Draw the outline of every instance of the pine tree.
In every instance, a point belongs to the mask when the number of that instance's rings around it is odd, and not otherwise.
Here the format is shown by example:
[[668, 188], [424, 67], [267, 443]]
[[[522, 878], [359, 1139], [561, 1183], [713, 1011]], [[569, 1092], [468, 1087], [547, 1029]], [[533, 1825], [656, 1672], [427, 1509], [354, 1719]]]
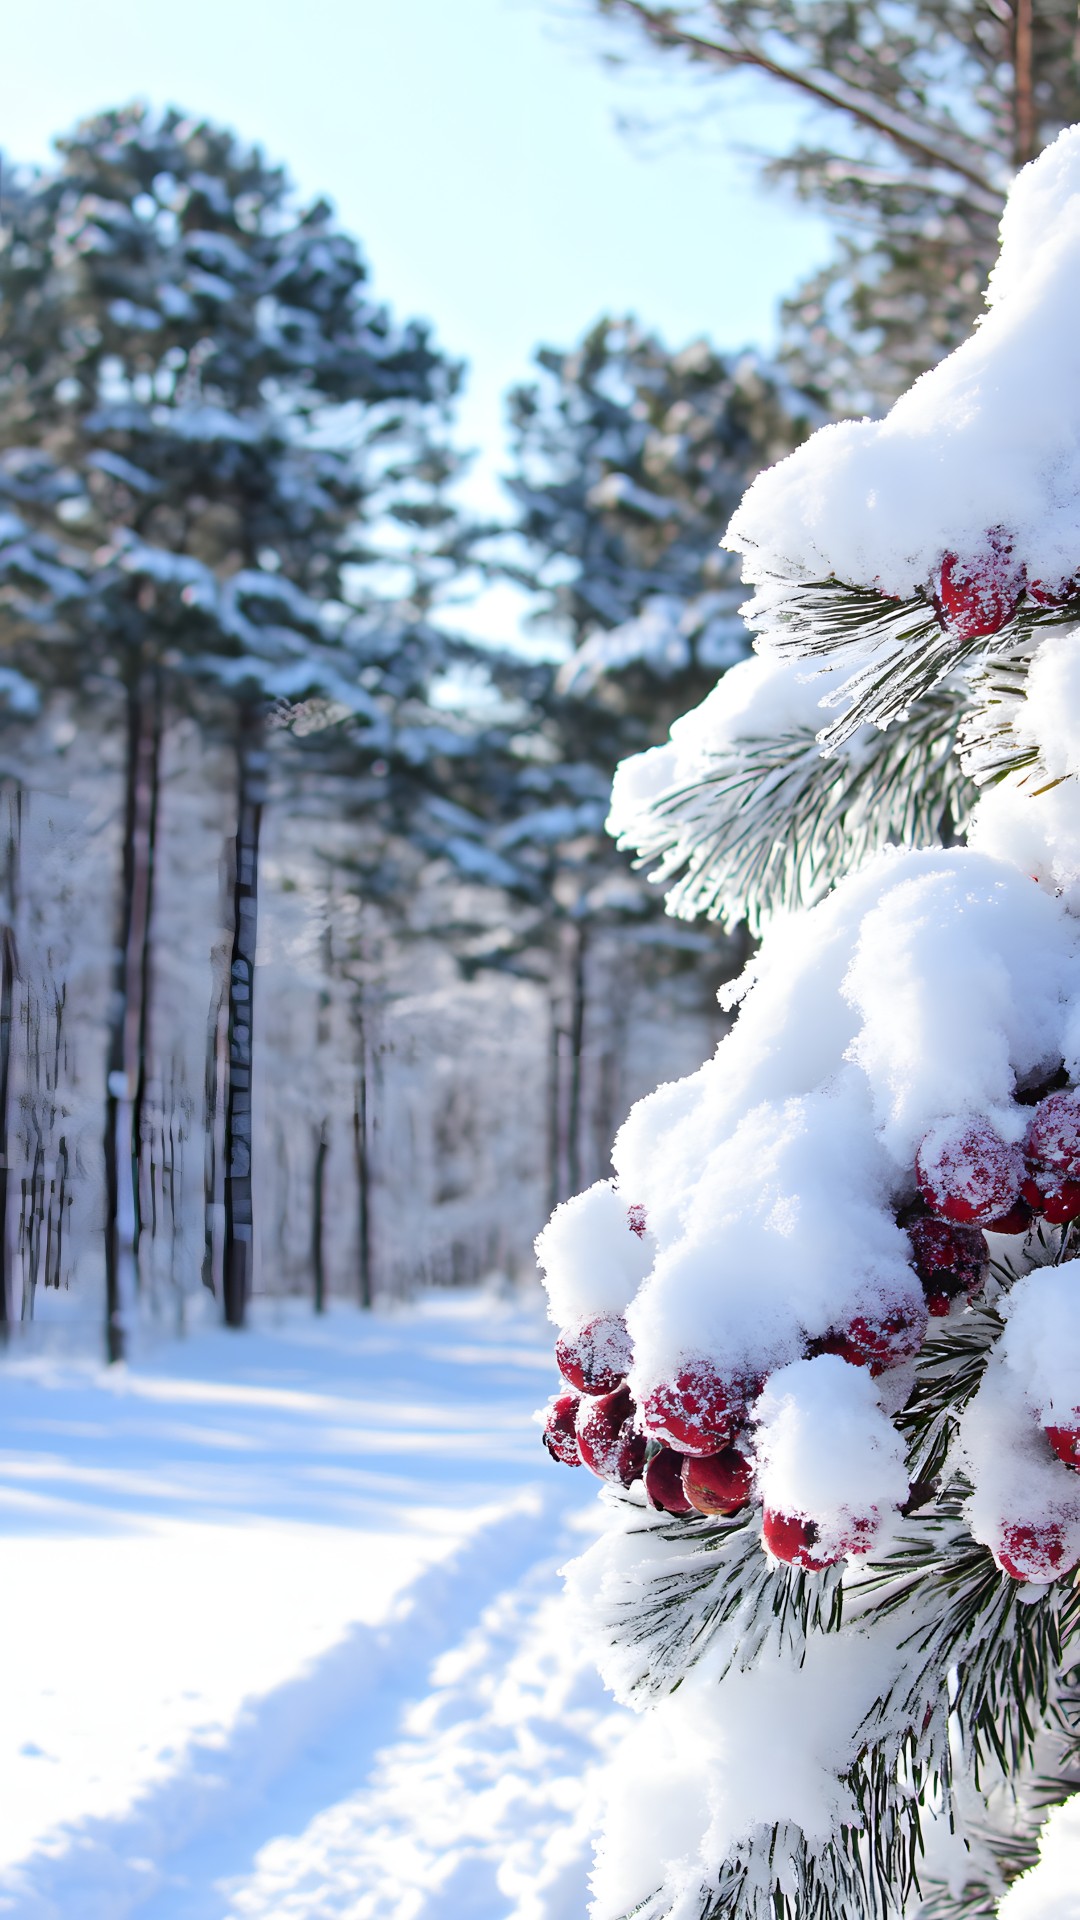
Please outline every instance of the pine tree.
[[396, 520], [410, 541], [436, 547], [445, 513], [437, 498], [448, 467], [433, 435], [431, 415], [451, 395], [457, 376], [417, 325], [398, 327], [367, 293], [365, 264], [324, 201], [298, 205], [284, 173], [226, 131], [181, 114], [133, 107], [88, 121], [61, 143], [55, 168], [14, 180], [5, 195], [8, 224], [0, 269], [0, 490], [11, 506], [0, 551], [9, 703], [23, 685], [75, 684], [91, 697], [122, 702], [126, 742], [125, 811], [105, 1125], [109, 1352], [123, 1352], [123, 1314], [138, 1277], [140, 1116], [146, 1070], [160, 739], [166, 708], [192, 707], [206, 728], [233, 739], [237, 776], [226, 1118], [224, 1302], [227, 1322], [240, 1325], [251, 1284], [251, 1080], [259, 825], [267, 778], [266, 718], [275, 699], [321, 695], [360, 715], [372, 712], [370, 622], [356, 606], [357, 584], [376, 557], [371, 526]]
[[977, 314], [995, 250], [997, 224], [1010, 176], [1080, 115], [1080, 73], [1075, 8], [1065, 0], [925, 0], [900, 8], [882, 3], [852, 5], [849, 0], [690, 0], [689, 4], [661, 5], [649, 0], [594, 0], [600, 13], [625, 28], [614, 47], [637, 55], [643, 45], [708, 82], [748, 73], [808, 113], [808, 130], [785, 154], [761, 157], [765, 174], [824, 211], [838, 234], [837, 254], [785, 304], [785, 357], [791, 376], [837, 411], [858, 413], [890, 399], [963, 338]]
[[548, 1450], [608, 1481], [606, 1533], [570, 1574], [610, 1683], [642, 1716], [613, 1766], [596, 1879], [598, 1920], [853, 1920], [991, 1914], [1005, 1886], [1033, 1860], [1046, 1807], [1075, 1790], [1080, 1749], [1080, 1046], [1080, 754], [1077, 749], [1080, 516], [1074, 305], [1080, 286], [1080, 133], [1072, 128], [1017, 178], [982, 326], [878, 422], [830, 426], [753, 484], [726, 535], [756, 589], [746, 611], [757, 649], [660, 745], [620, 769], [613, 814], [627, 841], [683, 873], [675, 910], [732, 919], [749, 909], [765, 940], [731, 998], [739, 1017], [711, 1063], [640, 1102], [614, 1144], [614, 1173], [556, 1211], [539, 1242], [564, 1385], [547, 1413]]

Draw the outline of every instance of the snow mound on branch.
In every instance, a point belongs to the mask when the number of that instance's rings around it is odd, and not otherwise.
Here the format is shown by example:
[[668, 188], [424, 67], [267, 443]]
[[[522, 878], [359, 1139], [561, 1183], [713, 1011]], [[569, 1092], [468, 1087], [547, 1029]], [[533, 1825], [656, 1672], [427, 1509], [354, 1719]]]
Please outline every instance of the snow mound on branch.
[[1055, 1267], [1039, 1269], [1016, 1284], [1008, 1297], [1006, 1329], [998, 1350], [1019, 1382], [1040, 1425], [1074, 1425], [1080, 1413], [1080, 1261], [1072, 1260]]
[[888, 1674], [888, 1652], [868, 1636], [850, 1632], [811, 1640], [802, 1666], [788, 1656], [750, 1672], [730, 1671], [718, 1684], [707, 1660], [692, 1671], [678, 1691], [657, 1703], [628, 1733], [608, 1772], [605, 1823], [598, 1847], [592, 1920], [619, 1920], [649, 1901], [663, 1875], [665, 1920], [699, 1920], [702, 1888], [715, 1887], [721, 1865], [759, 1830], [790, 1821], [813, 1841], [827, 1839], [841, 1822], [857, 1823], [857, 1810], [841, 1776], [853, 1759], [857, 1728]]
[[1001, 254], [988, 286], [987, 311], [972, 337], [920, 378], [881, 421], [850, 421], [822, 428], [801, 448], [754, 481], [730, 525], [725, 544], [744, 555], [744, 577], [754, 582], [836, 577], [905, 598], [929, 583], [944, 553], [976, 554], [990, 529], [1005, 529], [1030, 577], [1057, 583], [1073, 575], [1080, 560], [1080, 425], [1075, 398], [1080, 389], [1080, 334], [1074, 317], [1080, 304], [1080, 126], [1068, 129], [1016, 178], [1001, 224]]
[[650, 1268], [654, 1251], [652, 1236], [631, 1228], [627, 1203], [610, 1180], [599, 1182], [557, 1207], [534, 1244], [548, 1294], [550, 1316], [559, 1327], [573, 1328], [592, 1315], [622, 1313]]
[[998, 1351], [991, 1357], [979, 1388], [961, 1418], [959, 1439], [974, 1487], [965, 1515], [974, 1538], [993, 1549], [999, 1546], [1007, 1528], [1018, 1525], [1037, 1528], [1049, 1525], [1061, 1528], [1065, 1550], [1063, 1565], [1068, 1568], [1080, 1554], [1080, 1482], [1076, 1473], [1052, 1456], [1021, 1376]]
[[773, 1374], [754, 1408], [758, 1488], [766, 1509], [815, 1521], [827, 1551], [849, 1534], [851, 1520], [868, 1520], [900, 1506], [907, 1496], [908, 1482], [901, 1439], [882, 1407], [876, 1385], [866, 1371], [830, 1354], [797, 1362]]

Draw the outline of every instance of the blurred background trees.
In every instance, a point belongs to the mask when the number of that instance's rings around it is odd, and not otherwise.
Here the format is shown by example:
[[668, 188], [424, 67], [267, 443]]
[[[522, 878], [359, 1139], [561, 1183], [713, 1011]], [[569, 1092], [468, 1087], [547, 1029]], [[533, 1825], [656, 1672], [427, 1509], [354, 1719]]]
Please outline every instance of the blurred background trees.
[[[450, 412], [462, 375], [421, 324], [394, 320], [326, 201], [300, 202], [283, 171], [219, 126], [138, 106], [95, 118], [58, 143], [55, 167], [7, 177], [0, 265], [0, 909], [0, 1316], [29, 1319], [43, 1284], [53, 1317], [102, 1298], [112, 1358], [138, 1314], [184, 1318], [201, 1280], [234, 1326], [254, 1289], [357, 1297], [529, 1267], [531, 1239], [552, 1201], [605, 1172], [611, 1134], [638, 1093], [694, 1064], [721, 1030], [715, 987], [742, 963], [747, 941], [673, 923], [603, 829], [616, 764], [658, 739], [745, 650], [738, 564], [717, 545], [746, 484], [832, 414], [885, 403], [972, 324], [1010, 171], [1080, 109], [1075, 22], [1064, 4], [874, 7], [596, 1], [617, 56], [693, 68], [711, 113], [714, 90], [740, 70], [808, 107], [805, 132], [762, 165], [833, 220], [836, 256], [787, 303], [779, 360], [694, 340], [673, 349], [636, 317], [603, 315], [573, 345], [539, 347], [532, 374], [510, 392], [505, 516], [481, 525], [459, 506]], [[517, 585], [543, 647], [481, 643], [455, 629], [454, 598], [476, 576]]]

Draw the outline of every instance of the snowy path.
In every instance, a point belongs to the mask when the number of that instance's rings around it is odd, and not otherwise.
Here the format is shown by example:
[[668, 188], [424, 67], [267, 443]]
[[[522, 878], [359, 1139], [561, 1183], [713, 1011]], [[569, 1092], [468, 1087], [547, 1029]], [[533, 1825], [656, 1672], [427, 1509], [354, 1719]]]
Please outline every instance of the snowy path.
[[24, 1920], [232, 1920], [277, 1915], [316, 1920], [580, 1920], [586, 1901], [589, 1772], [620, 1722], [562, 1628], [556, 1570], [592, 1521], [595, 1483], [547, 1466], [527, 1414], [549, 1388], [550, 1346], [539, 1318], [472, 1297], [369, 1320], [341, 1308], [320, 1325], [300, 1308], [242, 1338], [207, 1331], [121, 1373], [40, 1360], [9, 1364], [0, 1376], [0, 1623], [5, 1653], [0, 1732], [0, 1912]]

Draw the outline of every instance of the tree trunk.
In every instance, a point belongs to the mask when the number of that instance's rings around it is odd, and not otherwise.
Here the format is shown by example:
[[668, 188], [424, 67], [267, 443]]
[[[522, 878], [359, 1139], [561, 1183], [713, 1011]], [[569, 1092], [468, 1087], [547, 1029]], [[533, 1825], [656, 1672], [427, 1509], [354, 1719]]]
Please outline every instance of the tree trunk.
[[586, 972], [587, 934], [585, 922], [578, 919], [571, 926], [571, 991], [569, 1049], [569, 1086], [567, 1132], [567, 1165], [569, 1194], [577, 1193], [582, 1185], [581, 1147], [585, 1026], [587, 983]]
[[150, 941], [160, 761], [161, 715], [160, 684], [156, 670], [145, 666], [134, 675], [127, 688], [124, 830], [116, 963], [108, 1037], [105, 1142], [106, 1206], [105, 1239], [106, 1283], [106, 1352], [110, 1363], [125, 1357], [125, 1318], [138, 1286], [139, 1188], [139, 1141], [137, 1127], [145, 1083], [145, 1061], [150, 973]]
[[365, 1023], [362, 1014], [358, 1021], [359, 1033], [359, 1055], [353, 1121], [358, 1203], [358, 1280], [359, 1302], [362, 1308], [370, 1310], [373, 1300], [370, 1194], [370, 1170], [368, 1112], [367, 1040]]
[[263, 710], [250, 703], [241, 709], [238, 732], [238, 802], [233, 891], [233, 936], [228, 992], [228, 1080], [225, 1105], [223, 1296], [226, 1326], [242, 1328], [253, 1284], [252, 1093], [254, 995], [257, 930], [259, 837], [266, 789], [267, 757]]
[[1014, 135], [1014, 163], [1018, 169], [1035, 157], [1037, 145], [1036, 106], [1034, 90], [1033, 0], [1014, 0], [1013, 17]]
[[18, 968], [15, 932], [22, 819], [22, 791], [14, 782], [5, 782], [5, 798], [8, 814], [4, 885], [4, 921], [0, 934], [0, 1341], [7, 1340], [15, 1299], [12, 1234], [9, 1213], [12, 1169], [11, 1162], [10, 1089], [14, 1009], [14, 991]]
[[316, 1315], [325, 1312], [326, 1296], [325, 1250], [324, 1239], [326, 1168], [328, 1152], [328, 1123], [324, 1120], [317, 1137], [313, 1174], [312, 1228], [313, 1297]]

